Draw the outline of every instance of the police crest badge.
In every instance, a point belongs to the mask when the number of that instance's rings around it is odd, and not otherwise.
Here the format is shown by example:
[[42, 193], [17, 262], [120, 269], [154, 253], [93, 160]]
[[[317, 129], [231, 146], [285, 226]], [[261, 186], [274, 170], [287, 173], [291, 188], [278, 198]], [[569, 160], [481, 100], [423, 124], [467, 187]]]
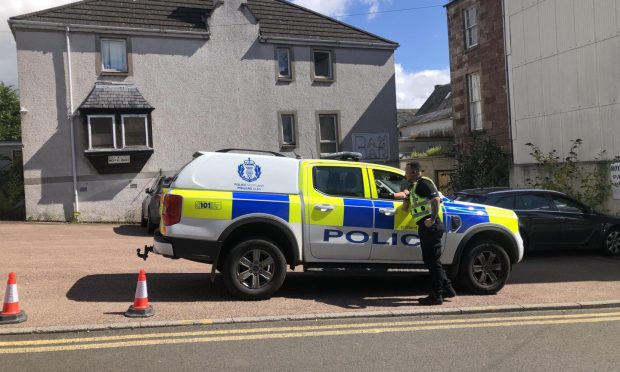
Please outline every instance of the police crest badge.
[[254, 161], [249, 158], [239, 165], [237, 171], [240, 178], [247, 182], [253, 182], [257, 181], [260, 177], [262, 172], [260, 166]]

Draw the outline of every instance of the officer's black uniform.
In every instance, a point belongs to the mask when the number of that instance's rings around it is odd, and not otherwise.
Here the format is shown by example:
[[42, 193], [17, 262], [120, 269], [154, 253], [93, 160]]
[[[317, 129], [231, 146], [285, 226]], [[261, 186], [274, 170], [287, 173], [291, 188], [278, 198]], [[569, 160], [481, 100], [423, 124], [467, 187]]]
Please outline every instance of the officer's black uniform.
[[[426, 219], [431, 218], [430, 212], [429, 215], [418, 222], [418, 229], [423, 257], [423, 260], [429, 271], [431, 276], [431, 291], [430, 296], [419, 301], [422, 303], [433, 304], [441, 304], [444, 298], [455, 296], [455, 292], [440, 261], [442, 245], [442, 239], [445, 229], [443, 222], [437, 218], [429, 229], [423, 224]], [[438, 191], [434, 185], [426, 180], [420, 179], [417, 183], [416, 190], [411, 190], [411, 192], [415, 192], [419, 197], [431, 199], [439, 196]]]

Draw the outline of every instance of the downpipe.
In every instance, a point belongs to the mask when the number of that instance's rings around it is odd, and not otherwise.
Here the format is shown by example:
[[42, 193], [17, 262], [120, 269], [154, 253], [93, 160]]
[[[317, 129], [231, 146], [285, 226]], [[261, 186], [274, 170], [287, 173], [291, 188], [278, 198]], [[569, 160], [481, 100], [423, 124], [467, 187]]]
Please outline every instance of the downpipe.
[[80, 215], [77, 183], [76, 164], [75, 146], [74, 125], [74, 113], [73, 94], [72, 75], [71, 58], [70, 35], [70, 30], [67, 25], [66, 30], [67, 63], [68, 69], [69, 91], [69, 111], [68, 116], [70, 127], [71, 153], [72, 161], [73, 194], [74, 198], [74, 205], [73, 218], [72, 222], [80, 222]]

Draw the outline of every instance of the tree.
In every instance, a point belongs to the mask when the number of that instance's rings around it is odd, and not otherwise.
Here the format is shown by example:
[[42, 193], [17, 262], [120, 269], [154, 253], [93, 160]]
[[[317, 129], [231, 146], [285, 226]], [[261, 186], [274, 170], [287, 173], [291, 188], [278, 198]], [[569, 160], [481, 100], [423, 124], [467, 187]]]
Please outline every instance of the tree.
[[21, 141], [21, 126], [20, 105], [17, 90], [12, 87], [0, 82], [0, 141]]
[[496, 187], [509, 185], [509, 179], [510, 159], [509, 154], [504, 151], [493, 138], [483, 135], [474, 135], [473, 142], [470, 146], [458, 150], [456, 155], [457, 167], [452, 177], [451, 184], [451, 188], [456, 191], [471, 188]]

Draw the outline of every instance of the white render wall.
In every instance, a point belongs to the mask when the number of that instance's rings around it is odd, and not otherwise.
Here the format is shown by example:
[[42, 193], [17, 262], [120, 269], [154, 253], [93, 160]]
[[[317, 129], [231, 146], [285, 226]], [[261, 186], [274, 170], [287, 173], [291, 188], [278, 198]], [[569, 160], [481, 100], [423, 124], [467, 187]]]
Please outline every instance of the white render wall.
[[566, 157], [570, 147], [570, 141], [579, 138], [584, 141], [579, 156], [584, 161], [593, 161], [602, 149], [607, 151], [602, 160], [608, 160], [620, 154], [620, 51], [618, 34], [620, 30], [620, 0], [504, 0], [506, 46], [510, 89], [511, 121], [514, 160], [516, 166], [534, 163], [526, 143], [530, 142], [539, 146], [544, 151], [557, 150], [562, 157]]
[[[228, 0], [210, 17], [211, 35], [210, 40], [138, 36], [131, 36], [133, 75], [126, 77], [97, 77], [95, 69], [95, 33], [71, 33], [71, 55], [74, 103], [76, 110], [98, 80], [134, 83], [149, 103], [155, 107], [152, 116], [154, 154], [139, 174], [99, 175], [83, 154], [87, 142], [85, 128], [81, 118], [74, 119], [77, 148], [77, 168], [81, 216], [83, 221], [137, 221], [145, 189], [160, 172], [172, 173], [188, 161], [195, 151], [237, 147], [278, 151], [278, 111], [296, 111], [299, 139], [296, 152], [306, 158], [317, 157], [317, 111], [336, 111], [340, 113], [340, 139], [344, 150], [352, 149], [352, 133], [390, 133], [390, 161], [397, 162], [398, 154], [393, 50], [335, 49], [335, 82], [330, 85], [316, 85], [311, 82], [311, 46], [294, 46], [294, 82], [286, 84], [275, 82], [274, 45], [258, 42], [258, 27], [239, 10], [240, 0]], [[37, 220], [69, 220], [73, 212], [73, 195], [68, 110], [68, 87], [65, 34], [58, 31], [38, 31], [17, 29], [16, 36], [21, 105], [29, 111], [23, 118], [23, 132], [27, 217]]]

